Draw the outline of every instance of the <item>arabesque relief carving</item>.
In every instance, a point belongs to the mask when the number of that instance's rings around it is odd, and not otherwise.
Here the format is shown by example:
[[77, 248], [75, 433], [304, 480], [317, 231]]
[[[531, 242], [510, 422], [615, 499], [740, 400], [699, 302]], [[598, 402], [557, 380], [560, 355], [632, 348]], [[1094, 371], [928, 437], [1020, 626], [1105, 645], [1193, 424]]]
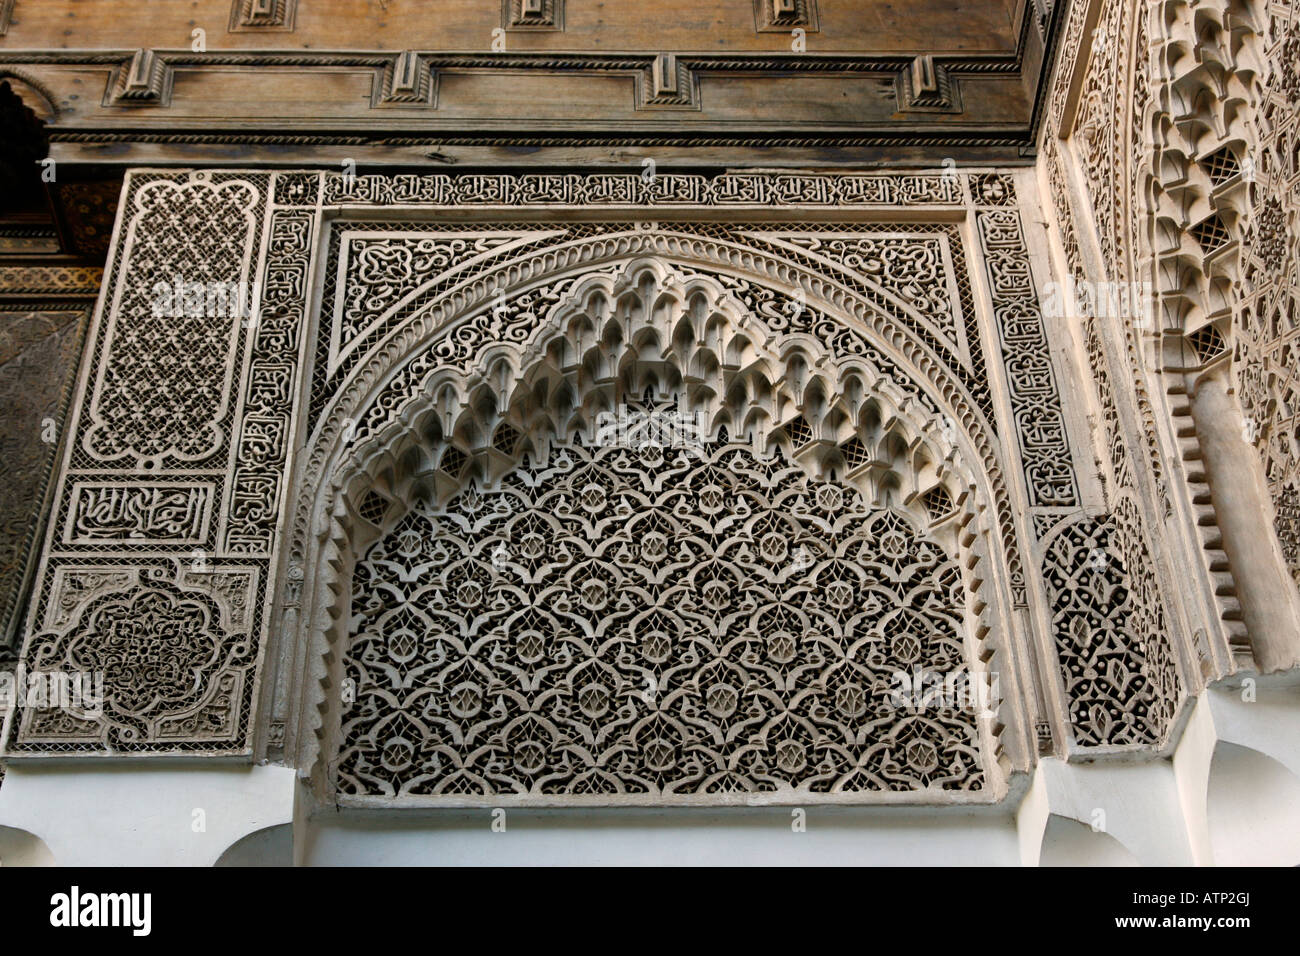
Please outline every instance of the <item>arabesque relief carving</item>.
[[[989, 673], [1039, 723], [1061, 699], [1075, 746], [1141, 746], [1157, 740], [1182, 691], [1160, 633], [1159, 590], [1131, 579], [1143, 553], [1126, 543], [1109, 571], [1132, 592], [1133, 611], [1112, 626], [1109, 679], [1042, 695], [1022, 643], [1066, 617], [1107, 618], [1105, 588], [1057, 594], [1025, 559], [1054, 521], [1087, 505], [1022, 216], [1023, 190], [1009, 174], [633, 176], [345, 176], [224, 172], [132, 173], [93, 342], [93, 387], [79, 404], [28, 628], [25, 661], [104, 667], [110, 705], [83, 725], [53, 729], [23, 712], [9, 738], [12, 752], [248, 753], [260, 745], [307, 766], [332, 764], [343, 796], [644, 794], [655, 800], [715, 793], [902, 794], [948, 790], [995, 799], [1006, 764], [1025, 766], [1039, 730], [1006, 711], [885, 712], [895, 674], [907, 665], [958, 676]], [[544, 687], [575, 696], [549, 713], [546, 732], [571, 742], [597, 731], [568, 662], [553, 660], [563, 642], [521, 651], [517, 635], [562, 627], [582, 638], [615, 714], [638, 708], [647, 667], [675, 711], [639, 710], [549, 782], [507, 724], [547, 740], [532, 718]], [[720, 569], [682, 604], [644, 551], [618, 550], [567, 478], [578, 464], [605, 475], [605, 501], [628, 520], [663, 524], [665, 557]], [[702, 461], [669, 452], [657, 465], [595, 442], [599, 418], [639, 404], [702, 421]], [[157, 321], [149, 294], [181, 272], [186, 283], [247, 285], [249, 308], [205, 323], [198, 350], [176, 351], [176, 324]], [[569, 568], [529, 565], [507, 593], [486, 537], [523, 545], [526, 524], [564, 554], [580, 554], [627, 619], [607, 613]], [[703, 737], [705, 663], [747, 669], [735, 707], [760, 722], [731, 740]], [[429, 724], [422, 681], [453, 666], [475, 673], [483, 709], [474, 724]], [[697, 529], [670, 488], [700, 482], [725, 462], [734, 495]], [[166, 648], [181, 670], [87, 647], [90, 626], [125, 636], [136, 618], [151, 661]], [[431, 608], [486, 564], [495, 577], [476, 582], [488, 621]], [[648, 608], [659, 608], [669, 656], [634, 667]], [[512, 218], [508, 210], [538, 203], [610, 208], [605, 218]], [[521, 512], [478, 538], [469, 509], [509, 502]], [[454, 206], [472, 214], [452, 219], [371, 214], [378, 207]], [[779, 631], [828, 668], [770, 657]], [[774, 534], [788, 534], [786, 561], [808, 551], [809, 568], [778, 569]], [[1054, 630], [1067, 676], [1080, 627]], [[150, 670], [170, 689], [148, 697], [128, 675]], [[424, 568], [416, 578], [379, 584], [403, 560]], [[773, 212], [715, 219], [708, 210], [734, 204]], [[515, 657], [508, 671], [490, 656], [493, 640]], [[150, 385], [175, 390], [145, 409]], [[653, 747], [635, 725], [657, 720]], [[690, 212], [656, 221], [657, 205]], [[1141, 707], [1124, 695], [1141, 678]], [[441, 556], [469, 561], [452, 575]]]

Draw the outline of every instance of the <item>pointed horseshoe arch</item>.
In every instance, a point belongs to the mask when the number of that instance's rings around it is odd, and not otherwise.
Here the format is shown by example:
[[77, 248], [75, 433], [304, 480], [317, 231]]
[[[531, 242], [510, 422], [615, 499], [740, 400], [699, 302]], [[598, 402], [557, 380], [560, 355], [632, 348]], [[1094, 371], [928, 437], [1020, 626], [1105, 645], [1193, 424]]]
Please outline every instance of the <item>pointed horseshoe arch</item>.
[[[525, 299], [529, 333], [468, 349], [464, 327], [418, 332], [422, 315], [371, 353], [381, 357], [356, 373], [316, 430], [310, 479], [301, 482], [300, 507], [309, 500], [313, 533], [297, 536], [287, 577], [302, 588], [303, 601], [286, 613], [285, 634], [299, 632], [303, 663], [326, 660], [326, 669], [299, 684], [309, 722], [298, 731], [299, 766], [313, 766], [318, 787], [331, 793], [338, 782], [331, 769], [345, 721], [332, 701], [355, 694], [358, 677], [346, 673], [357, 561], [421, 508], [444, 508], [466, 488], [495, 488], [522, 467], [542, 467], [574, 442], [595, 443], [602, 423], [639, 400], [664, 403], [699, 425], [706, 442], [742, 441], [763, 459], [777, 454], [795, 463], [806, 481], [843, 484], [869, 509], [885, 509], [948, 556], [958, 577], [961, 666], [980, 668], [999, 648], [985, 637], [1009, 611], [1006, 580], [993, 568], [1007, 567], [1006, 536], [997, 534], [1002, 476], [994, 438], [985, 420], [951, 372], [898, 323], [850, 301], [851, 295], [820, 275], [802, 282], [788, 270], [779, 285], [760, 267], [722, 269], [707, 257], [628, 255], [579, 257], [579, 268], [558, 268], [551, 253], [549, 278], [516, 263], [478, 281], [477, 298], [462, 289], [434, 306], [471, 317], [470, 326], [504, 316]], [[837, 793], [850, 802], [923, 799], [924, 783], [901, 787], [878, 783]], [[975, 732], [978, 771], [995, 777], [1002, 717]], [[402, 358], [426, 356], [422, 376], [408, 376]], [[988, 801], [998, 786], [994, 779], [967, 796]], [[837, 316], [849, 305], [871, 321], [855, 324]], [[878, 347], [880, 331], [892, 334], [887, 352]], [[365, 399], [347, 401], [368, 380]], [[1001, 676], [1004, 695], [1017, 676]], [[792, 294], [808, 286], [825, 295]]]

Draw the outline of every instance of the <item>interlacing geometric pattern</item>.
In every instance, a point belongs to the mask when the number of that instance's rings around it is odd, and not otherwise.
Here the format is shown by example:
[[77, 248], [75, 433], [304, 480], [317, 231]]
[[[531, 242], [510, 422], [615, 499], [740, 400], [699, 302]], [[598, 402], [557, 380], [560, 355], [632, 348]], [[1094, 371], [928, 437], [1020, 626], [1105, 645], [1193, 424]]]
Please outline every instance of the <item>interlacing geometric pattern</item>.
[[1126, 574], [1133, 556], [1131, 532], [1114, 520], [1083, 518], [1068, 524], [1049, 544], [1043, 570], [1052, 606], [1052, 626], [1061, 657], [1061, 666], [1070, 709], [1070, 721], [1077, 743], [1084, 746], [1159, 744], [1176, 709], [1178, 684], [1158, 596], [1148, 593], [1154, 586], [1151, 577]]
[[[901, 510], [871, 507], [856, 487], [812, 480], [801, 466], [723, 436], [698, 446], [674, 447], [652, 440], [588, 448], [577, 442], [557, 444], [545, 462], [523, 464], [490, 490], [469, 486], [441, 506], [424, 501], [396, 522], [362, 559], [353, 577], [353, 620], [345, 670], [357, 697], [345, 713], [337, 782], [341, 793], [361, 795], [672, 795], [980, 789], [984, 781], [974, 712], [937, 701], [921, 705], [904, 692], [919, 669], [965, 682], [961, 576], [954, 561]], [[631, 406], [632, 414], [675, 414], [674, 406]]]
[[27, 659], [32, 670], [103, 676], [103, 717], [91, 713], [102, 702], [88, 701], [85, 708], [36, 708], [25, 712], [24, 737], [50, 744], [65, 740], [75, 743], [102, 736], [107, 722], [110, 742], [128, 747], [138, 743], [188, 742], [197, 739], [231, 740], [237, 736], [240, 696], [250, 658], [248, 596], [255, 579], [252, 573], [220, 573], [207, 593], [196, 575], [182, 575], [178, 587], [164, 568], [151, 568], [142, 575], [129, 571], [124, 579], [94, 582], [99, 593], [86, 606], [73, 630], [37, 646]]
[[[115, 324], [105, 343], [98, 384], [89, 404], [89, 424], [80, 441], [86, 455], [97, 462], [113, 462], [128, 458], [146, 468], [157, 468], [168, 460], [185, 463], [208, 459], [230, 434], [223, 426], [231, 401], [232, 383], [227, 373], [239, 341], [240, 326], [236, 316], [209, 315], [206, 291], [218, 282], [250, 287], [251, 252], [260, 219], [259, 189], [247, 180], [196, 178], [185, 183], [161, 179], [141, 185], [132, 199], [129, 235], [133, 242], [127, 275], [113, 299], [113, 312], [131, 320]], [[183, 283], [179, 295], [192, 286], [202, 290], [188, 303], [159, 308], [158, 282], [174, 282], [178, 275]], [[175, 270], [171, 278], [157, 267], [163, 262]]]
[[[899, 323], [885, 337], [914, 336], [943, 361], [942, 374], [956, 377], [990, 424], [1000, 418], [1013, 426], [1033, 512], [1028, 527], [1044, 535], [1052, 523], [1078, 514], [1081, 501], [1068, 431], [1013, 181], [1006, 175], [986, 174], [963, 179], [991, 290], [1013, 419], [1005, 419], [983, 369], [987, 338], [967, 308], [970, 280], [957, 261], [963, 243], [943, 242], [941, 229], [840, 223], [567, 221], [410, 224], [357, 217], [332, 229], [314, 385], [312, 431], [329, 437], [340, 413], [328, 411], [340, 388], [384, 350], [388, 354], [417, 341], [409, 330], [432, 325], [439, 303], [479, 303], [449, 337], [429, 345], [380, 382], [370, 370], [361, 381], [376, 381], [377, 394], [342, 420], [351, 441], [365, 447], [416, 413], [402, 410], [413, 393], [433, 395], [442, 425], [433, 441], [448, 441], [446, 429], [457, 428], [452, 470], [464, 469], [460, 454], [485, 455], [499, 419], [477, 413], [484, 401], [443, 373], [467, 361], [482, 362], [472, 381], [511, 381], [520, 374], [513, 352], [574, 287], [574, 278], [538, 286], [536, 262], [571, 270], [588, 255], [597, 262], [636, 255], [705, 264], [714, 281], [782, 334], [807, 331], [834, 338], [833, 355], [875, 354], [877, 339], [864, 341], [810, 304], [726, 273], [764, 271], [783, 284], [804, 284], [791, 267], [807, 267], [819, 295], [841, 296], [845, 286], [872, 303], [870, 316], [888, 315]], [[447, 177], [364, 177], [352, 183], [325, 176], [326, 196], [365, 206], [413, 202], [528, 204], [540, 190], [555, 202], [571, 192], [585, 202], [599, 188], [614, 196], [617, 184], [570, 177], [484, 177], [471, 183]], [[1152, 660], [1162, 671], [1148, 682], [1161, 701], [1134, 717], [1119, 679], [1105, 689], [1125, 728], [1084, 728], [1073, 736], [1084, 746], [1159, 739], [1179, 691], [1172, 653], [1146, 651], [1146, 640], [1166, 641], [1157, 581], [1133, 589], [1137, 600], [1157, 603], [1129, 610], [1127, 673], [1130, 684]], [[725, 382], [703, 388], [714, 423], [755, 414], [767, 424], [787, 418], [792, 410], [773, 417], [760, 389], [738, 392]], [[1016, 550], [1018, 535], [1004, 524], [1002, 531], [1013, 601], [1028, 603], [1028, 587]], [[1112, 570], [1128, 582], [1128, 568], [1150, 567], [1144, 551], [1126, 546]], [[493, 272], [511, 284], [530, 277], [527, 289], [491, 298]], [[633, 190], [618, 200], [638, 204], [679, 201]], [[604, 335], [599, 325], [568, 346], [581, 354]], [[587, 399], [577, 390], [565, 415], [588, 417]], [[618, 364], [601, 350], [593, 354], [593, 371]], [[1106, 594], [1092, 594], [1095, 615], [1106, 614]], [[772, 201], [767, 188], [753, 181], [755, 201]], [[400, 445], [387, 452], [397, 462], [414, 453]], [[550, 381], [538, 394], [563, 394], [566, 387]], [[507, 360], [472, 358], [479, 351], [513, 356]], [[1060, 645], [1067, 658], [1076, 653], [1072, 635]], [[977, 434], [977, 419], [963, 419], [968, 434]], [[984, 462], [1000, 484], [999, 464]], [[440, 461], [436, 448], [418, 456]], [[438, 481], [445, 486], [449, 473], [440, 467]], [[492, 385], [498, 400], [510, 389]], [[833, 442], [847, 440], [841, 424]]]
[[1242, 251], [1243, 296], [1236, 319], [1235, 361], [1241, 401], [1253, 439], [1260, 453], [1274, 509], [1274, 522], [1291, 575], [1300, 587], [1300, 5], [1284, 0], [1260, 3], [1267, 57], [1260, 100], [1254, 118], [1259, 143], [1251, 155], [1255, 179], [1252, 211]]

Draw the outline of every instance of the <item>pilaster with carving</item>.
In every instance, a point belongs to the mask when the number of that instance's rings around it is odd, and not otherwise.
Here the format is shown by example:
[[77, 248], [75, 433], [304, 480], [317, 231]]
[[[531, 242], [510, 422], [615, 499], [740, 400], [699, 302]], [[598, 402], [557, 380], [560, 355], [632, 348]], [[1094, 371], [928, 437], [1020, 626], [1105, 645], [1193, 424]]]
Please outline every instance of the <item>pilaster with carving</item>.
[[272, 584], [280, 503], [292, 437], [315, 207], [285, 209], [267, 173], [132, 173], [126, 182], [101, 305], [92, 323], [80, 394], [69, 420], [69, 433], [27, 622], [21, 664], [26, 671], [87, 675], [102, 680], [103, 696], [94, 708], [19, 708], [9, 727], [7, 752], [11, 758], [34, 755], [132, 753], [251, 754], [258, 664], [265, 639], [267, 591]]

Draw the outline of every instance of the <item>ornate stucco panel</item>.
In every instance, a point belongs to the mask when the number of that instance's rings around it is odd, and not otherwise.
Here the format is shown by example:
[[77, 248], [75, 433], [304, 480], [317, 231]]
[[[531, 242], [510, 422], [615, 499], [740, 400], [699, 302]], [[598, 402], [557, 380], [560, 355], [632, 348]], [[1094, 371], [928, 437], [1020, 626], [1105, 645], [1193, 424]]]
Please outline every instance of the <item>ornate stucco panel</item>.
[[[1153, 573], [1167, 598], [1168, 622], [1191, 687], [1242, 671], [1286, 669], [1300, 660], [1300, 604], [1277, 572], [1293, 564], [1288, 497], [1288, 352], [1288, 288], [1295, 284], [1286, 251], [1296, 234], [1283, 209], [1296, 169], [1286, 140], [1297, 110], [1284, 88], [1295, 70], [1286, 53], [1295, 15], [1291, 3], [1235, 5], [1211, 0], [1155, 6], [1123, 0], [1072, 3], [1042, 138], [1040, 177], [1050, 204], [1064, 286], [1062, 314], [1078, 329], [1078, 353], [1093, 386], [1099, 466], [1112, 512], [1132, 525], [1132, 539], [1152, 554], [1167, 554], [1172, 568]], [[1268, 495], [1256, 493], [1256, 469], [1238, 438], [1259, 448]], [[1178, 587], [1179, 580], [1196, 580], [1199, 587]]]
[[101, 690], [93, 706], [76, 711], [21, 707], [9, 727], [9, 755], [97, 753], [252, 753], [257, 669], [268, 620], [267, 595], [298, 385], [313, 212], [278, 208], [267, 173], [198, 172], [133, 173], [126, 182], [103, 295], [90, 332], [82, 388], [75, 404], [27, 622], [19, 676], [48, 673], [83, 678]]
[[[77, 404], [28, 626], [25, 667], [104, 671], [105, 706], [62, 727], [29, 709], [11, 724], [9, 753], [264, 753], [314, 771], [354, 796], [451, 793], [459, 784], [410, 776], [418, 748], [443, 747], [439, 773], [459, 760], [479, 791], [545, 787], [526, 758], [508, 786], [497, 763], [515, 752], [505, 725], [537, 709], [530, 677], [513, 703], [487, 700], [538, 662], [516, 660], [509, 677], [471, 641], [459, 650], [486, 708], [511, 712], [478, 728], [492, 754], [473, 756], [465, 739], [434, 745], [422, 685], [402, 704], [380, 688], [430, 653], [429, 632], [400, 640], [374, 595], [418, 580], [374, 585], [413, 541], [398, 522], [465, 523], [465, 502], [526, 488], [538, 517], [565, 513], [540, 489], [563, 481], [576, 457], [611, 468], [591, 442], [599, 416], [629, 402], [667, 403], [702, 423], [702, 441], [741, 473], [766, 474], [776, 454], [792, 463], [776, 514], [831, 493], [845, 510], [820, 531], [791, 529], [786, 549], [818, 545], [822, 563], [768, 580], [770, 613], [799, 618], [732, 631], [715, 621], [711, 658], [725, 670], [731, 640], [829, 640], [818, 658], [861, 669], [867, 710], [833, 718], [823, 708], [857, 699], [829, 673], [804, 686], [771, 660], [735, 690], [775, 722], [806, 721], [784, 738], [771, 729], [710, 752], [737, 793], [778, 787], [917, 800], [937, 788], [995, 800], [1042, 747], [1133, 747], [1160, 741], [1180, 685], [1162, 645], [1158, 589], [1135, 579], [1142, 541], [1099, 518], [1083, 537], [1109, 558], [1099, 568], [1059, 542], [1066, 519], [1096, 508], [1077, 469], [1079, 443], [1040, 305], [1043, 276], [1026, 229], [1029, 178], [1001, 174], [630, 176], [354, 176], [236, 172], [133, 172], [127, 184], [103, 309], [92, 330], [87, 391]], [[880, 710], [903, 654], [954, 671], [987, 667], [1007, 699], [977, 722], [953, 713], [926, 727]], [[643, 713], [661, 732], [655, 750], [630, 723], [603, 754], [631, 747], [635, 774], [599, 762], [601, 787], [680, 791], [662, 768], [681, 766], [707, 688], [694, 657], [672, 692], [685, 711]], [[776, 545], [735, 516], [703, 537], [721, 571], [653, 631], [681, 648], [711, 601], [758, 600], [745, 574], [773, 574], [759, 553]], [[648, 566], [606, 554], [604, 592], [652, 608], [666, 599]], [[676, 522], [692, 510], [643, 490], [648, 477], [616, 468], [607, 500], [634, 500]], [[441, 565], [404, 602], [424, 616], [454, 600]], [[584, 525], [559, 522], [543, 535], [564, 553], [606, 545]], [[921, 602], [904, 625], [872, 587], [887, 580]], [[536, 603], [550, 614], [600, 596], [565, 572], [566, 601]], [[480, 571], [486, 539], [463, 530], [452, 547]], [[638, 670], [605, 689], [640, 708]], [[508, 617], [486, 631], [520, 654], [518, 623]], [[644, 627], [630, 621], [611, 636], [645, 655]], [[892, 549], [915, 557], [890, 570], [874, 566]], [[652, 749], [662, 758], [660, 776], [643, 789]], [[858, 624], [876, 634], [880, 647], [856, 646]], [[869, 530], [896, 521], [898, 535]]]

